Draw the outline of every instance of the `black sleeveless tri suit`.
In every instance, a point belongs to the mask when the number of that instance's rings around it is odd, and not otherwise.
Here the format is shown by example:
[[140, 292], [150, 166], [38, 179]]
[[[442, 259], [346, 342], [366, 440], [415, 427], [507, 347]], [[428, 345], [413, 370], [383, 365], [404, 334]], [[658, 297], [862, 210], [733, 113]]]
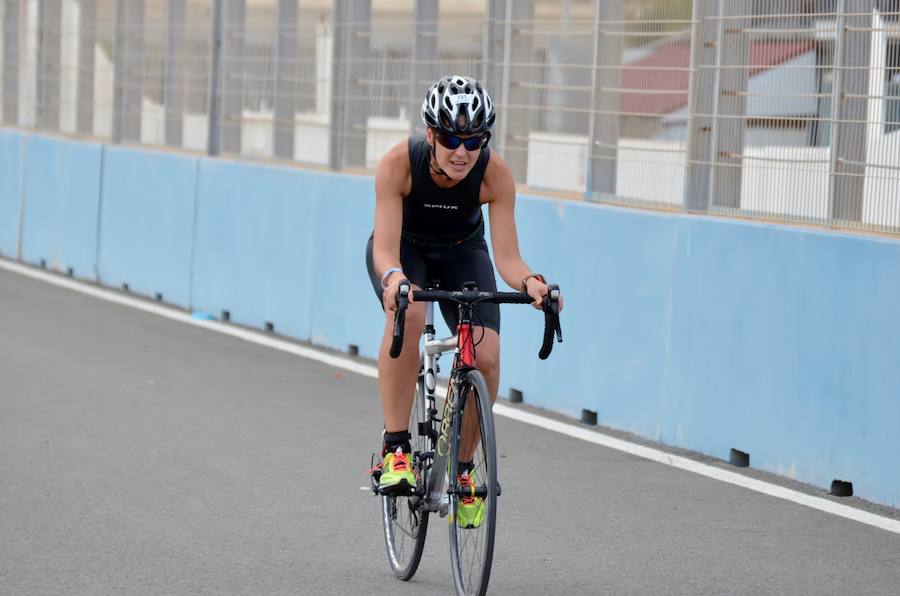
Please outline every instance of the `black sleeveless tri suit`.
[[[458, 290], [466, 281], [475, 281], [481, 290], [496, 291], [496, 282], [484, 235], [484, 220], [479, 200], [482, 181], [490, 156], [489, 148], [483, 148], [474, 166], [463, 180], [449, 188], [440, 187], [433, 180], [430, 173], [430, 148], [424, 136], [408, 138], [408, 146], [412, 181], [410, 193], [403, 198], [403, 220], [400, 259], [404, 273], [411, 282], [421, 287], [431, 282], [439, 282], [439, 289]], [[495, 304], [478, 304], [475, 309], [475, 322], [499, 332], [500, 321], [499, 306]], [[373, 241], [370, 236], [366, 254], [367, 267], [373, 287], [381, 302], [381, 275], [374, 271], [372, 252]], [[455, 332], [457, 315], [455, 306], [441, 304], [442, 313], [450, 330]]]

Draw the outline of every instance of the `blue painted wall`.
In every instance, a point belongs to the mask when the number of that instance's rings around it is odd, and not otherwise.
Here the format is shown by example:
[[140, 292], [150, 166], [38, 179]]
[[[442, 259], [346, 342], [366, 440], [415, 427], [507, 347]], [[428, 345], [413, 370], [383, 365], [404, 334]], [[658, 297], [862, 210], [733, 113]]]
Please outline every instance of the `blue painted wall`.
[[[900, 242], [887, 239], [521, 196], [516, 210], [522, 253], [531, 266], [561, 284], [567, 300], [563, 318], [565, 341], [547, 362], [537, 360], [543, 315], [527, 307], [503, 307], [502, 393], [519, 388], [529, 403], [578, 417], [583, 407], [597, 412], [600, 423], [725, 459], [732, 447], [751, 453], [751, 465], [825, 487], [835, 478], [853, 481], [856, 494], [890, 505], [900, 505], [900, 432], [900, 301]], [[166, 301], [216, 314], [229, 309], [233, 321], [258, 328], [271, 321], [278, 332], [340, 350], [355, 343], [363, 356], [375, 357], [384, 320], [365, 273], [364, 252], [373, 219], [374, 191], [371, 178], [106, 147], [100, 196], [99, 269], [101, 282], [117, 287], [124, 283], [147, 295], [162, 291]], [[60, 204], [69, 205], [66, 188], [42, 180], [25, 193], [24, 245], [46, 245], [67, 255], [75, 237], [89, 244], [83, 233], [67, 235], [79, 222], [60, 216]], [[23, 167], [18, 133], [1, 132], [0, 151], [0, 243], [15, 245], [16, 227], [9, 224], [10, 213], [18, 217], [17, 167]], [[28, 180], [51, 167], [69, 177], [77, 160], [89, 160], [88, 151], [67, 141], [25, 136], [41, 148], [41, 164], [24, 163]], [[80, 194], [90, 191], [86, 175], [72, 178]], [[52, 239], [67, 238], [62, 250]]]
[[48, 269], [64, 272], [71, 268], [75, 277], [92, 280], [97, 280], [96, 271], [100, 178], [103, 147], [95, 144], [31, 134], [27, 141], [27, 157], [24, 170], [24, 196], [22, 218], [21, 260], [36, 266], [44, 260]]
[[680, 240], [673, 298], [673, 357], [663, 440], [722, 456], [732, 446], [750, 452], [753, 465], [826, 487], [834, 478], [851, 479], [858, 494], [878, 495], [878, 500], [900, 505], [900, 435], [896, 431], [900, 422], [900, 301], [900, 244], [894, 241], [734, 222], [724, 227], [714, 220], [700, 219], [686, 222], [687, 231]]
[[[730, 447], [750, 453], [753, 466], [824, 487], [836, 478], [853, 480], [856, 493], [893, 505], [900, 504], [900, 432], [900, 312], [900, 243], [890, 240], [710, 218], [626, 210], [580, 203], [563, 203], [522, 197], [518, 223], [524, 254], [534, 268], [551, 273], [568, 296], [563, 318], [566, 343], [558, 346], [549, 362], [534, 365], [535, 340], [504, 333], [503, 386], [524, 390], [526, 401], [577, 416], [583, 407], [597, 412], [600, 423], [667, 443], [727, 459]], [[504, 320], [514, 319], [525, 328], [524, 313], [514, 312]]]
[[0, 129], [0, 255], [9, 258], [18, 257], [21, 186], [24, 141], [22, 135], [17, 132]]
[[165, 301], [186, 308], [190, 306], [191, 267], [194, 230], [194, 215], [197, 186], [198, 158], [155, 151], [106, 146], [102, 179], [98, 263], [99, 278], [103, 284], [116, 287], [128, 284], [131, 291], [151, 297], [161, 293]]
[[233, 322], [259, 328], [271, 321], [276, 331], [303, 340], [309, 340], [310, 280], [312, 276], [311, 254], [318, 201], [317, 176], [301, 170], [202, 159], [200, 166], [195, 253], [193, 270], [192, 301], [194, 308], [219, 316], [224, 309], [229, 311]]
[[374, 222], [374, 180], [370, 177], [338, 175], [321, 176], [320, 195], [315, 227], [312, 257], [314, 265], [312, 283], [317, 298], [311, 306], [315, 315], [311, 317], [311, 337], [313, 342], [346, 351], [350, 344], [357, 345], [361, 354], [373, 358], [377, 357], [384, 321], [380, 303], [373, 291], [365, 265], [365, 250]]
[[373, 186], [371, 177], [320, 174], [293, 168], [244, 164], [237, 162], [202, 159], [200, 166], [192, 292], [192, 307], [218, 316], [227, 309], [233, 322], [260, 328], [270, 321], [277, 332], [345, 351], [350, 344], [357, 345], [363, 355], [376, 356], [382, 327], [381, 311], [368, 280], [363, 256], [374, 218]]

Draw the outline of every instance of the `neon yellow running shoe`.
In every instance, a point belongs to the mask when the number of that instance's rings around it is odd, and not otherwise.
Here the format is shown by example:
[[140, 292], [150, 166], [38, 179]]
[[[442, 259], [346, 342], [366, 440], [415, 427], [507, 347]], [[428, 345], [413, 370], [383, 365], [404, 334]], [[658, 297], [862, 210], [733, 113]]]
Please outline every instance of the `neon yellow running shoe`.
[[[461, 496], [458, 498], [456, 518], [458, 526], [462, 528], [471, 529], [479, 528], [483, 521], [484, 515], [484, 503], [483, 498], [474, 496]], [[460, 488], [474, 491], [476, 484], [474, 473], [470, 474], [464, 471], [463, 474], [457, 477]]]
[[379, 481], [379, 491], [388, 492], [402, 492], [414, 490], [416, 487], [416, 478], [411, 461], [411, 454], [405, 453], [399, 446], [396, 451], [385, 454], [383, 459]]

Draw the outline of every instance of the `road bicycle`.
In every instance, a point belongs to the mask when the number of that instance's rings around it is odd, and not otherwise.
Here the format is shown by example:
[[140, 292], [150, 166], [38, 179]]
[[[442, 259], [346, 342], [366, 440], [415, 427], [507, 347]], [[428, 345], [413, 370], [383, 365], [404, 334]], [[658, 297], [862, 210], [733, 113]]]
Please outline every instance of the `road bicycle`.
[[[477, 303], [530, 304], [534, 301], [528, 294], [516, 292], [482, 292], [471, 281], [458, 291], [443, 291], [429, 287], [412, 292], [415, 302], [426, 302], [425, 341], [420, 356], [420, 367], [409, 425], [413, 455], [413, 467], [418, 477], [416, 489], [402, 493], [381, 494], [378, 487], [379, 471], [372, 473], [372, 491], [381, 497], [384, 537], [390, 566], [398, 579], [409, 580], [415, 574], [422, 555], [430, 513], [449, 518], [452, 573], [457, 592], [460, 596], [485, 595], [490, 577], [497, 517], [497, 502], [502, 490], [498, 481], [496, 446], [491, 399], [484, 378], [475, 365], [477, 323], [473, 308]], [[554, 336], [561, 343], [562, 335], [559, 320], [559, 287], [552, 284], [543, 302], [545, 326], [539, 357], [546, 360], [552, 349]], [[459, 321], [456, 336], [435, 340], [434, 301], [457, 304]], [[403, 344], [405, 316], [411, 289], [405, 280], [400, 286], [390, 356], [398, 357]], [[439, 412], [435, 393], [439, 356], [452, 350], [454, 357], [443, 405]], [[459, 507], [468, 502], [476, 504], [476, 523], [460, 524]]]

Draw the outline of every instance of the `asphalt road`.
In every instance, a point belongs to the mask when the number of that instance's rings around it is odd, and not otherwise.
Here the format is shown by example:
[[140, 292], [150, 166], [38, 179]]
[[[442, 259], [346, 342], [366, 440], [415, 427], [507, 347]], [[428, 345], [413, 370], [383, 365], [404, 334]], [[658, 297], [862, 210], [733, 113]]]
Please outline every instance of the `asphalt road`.
[[[375, 381], [298, 357], [89, 297], [0, 270], [0, 594], [451, 594], [446, 521], [434, 518], [420, 571], [409, 584], [393, 580], [385, 558], [377, 498], [360, 490], [382, 425]], [[491, 594], [897, 594], [900, 586], [900, 536], [895, 534], [506, 419], [497, 418], [503, 488]]]

